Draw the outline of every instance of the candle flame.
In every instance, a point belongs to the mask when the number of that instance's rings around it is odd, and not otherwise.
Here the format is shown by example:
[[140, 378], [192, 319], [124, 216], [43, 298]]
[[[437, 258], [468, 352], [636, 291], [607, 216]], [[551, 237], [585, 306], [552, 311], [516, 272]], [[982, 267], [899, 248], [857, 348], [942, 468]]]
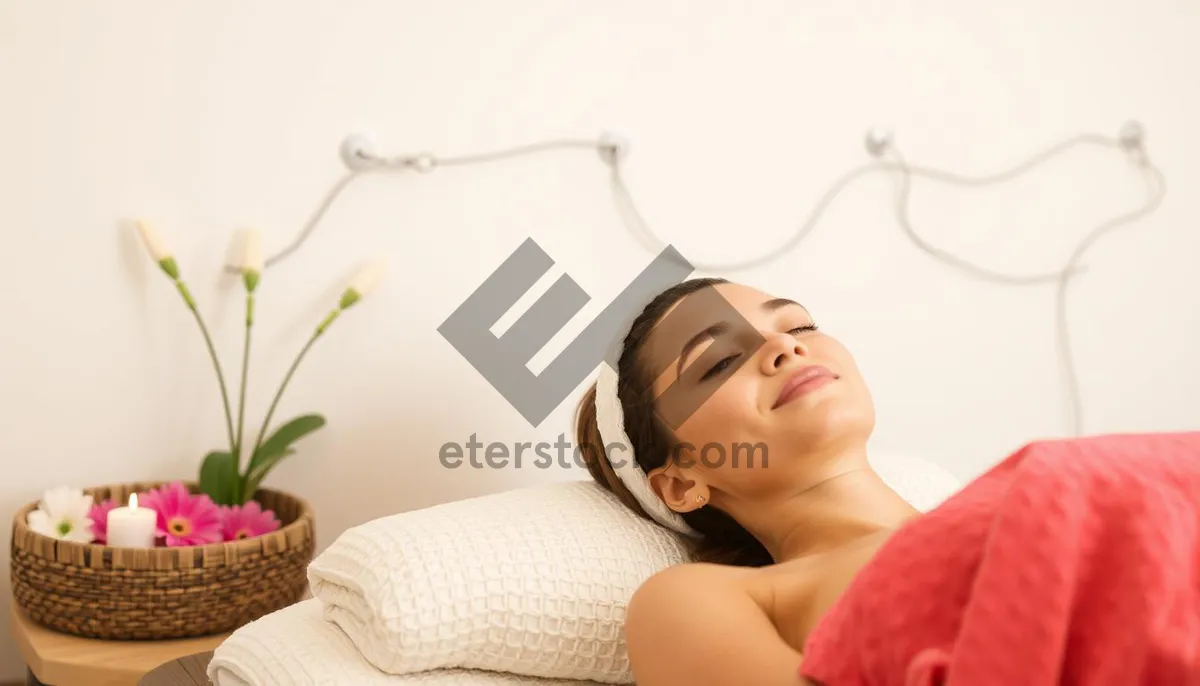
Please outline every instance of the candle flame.
[[132, 509], [136, 509], [138, 506], [137, 493], [131, 493], [129, 499], [129, 507]]

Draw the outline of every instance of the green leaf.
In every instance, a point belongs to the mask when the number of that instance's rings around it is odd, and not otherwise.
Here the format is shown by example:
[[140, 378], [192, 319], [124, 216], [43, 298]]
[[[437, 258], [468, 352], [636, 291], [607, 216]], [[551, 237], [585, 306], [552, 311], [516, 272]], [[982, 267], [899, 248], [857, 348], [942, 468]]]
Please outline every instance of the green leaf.
[[267, 439], [263, 442], [250, 458], [246, 471], [247, 478], [266, 461], [277, 455], [281, 456], [298, 440], [304, 436], [324, 426], [325, 420], [321, 415], [311, 414], [298, 417], [286, 423], [278, 429]]
[[235, 461], [231, 452], [219, 451], [214, 451], [207, 454], [202, 463], [199, 476], [199, 486], [201, 491], [209, 496], [217, 505], [229, 505], [234, 503], [236, 495], [235, 488], [239, 480]]
[[288, 448], [282, 453], [276, 453], [256, 467], [254, 471], [248, 473], [244, 481], [241, 497], [242, 504], [251, 500], [261, 483], [267, 475], [280, 461], [296, 452], [294, 448]]

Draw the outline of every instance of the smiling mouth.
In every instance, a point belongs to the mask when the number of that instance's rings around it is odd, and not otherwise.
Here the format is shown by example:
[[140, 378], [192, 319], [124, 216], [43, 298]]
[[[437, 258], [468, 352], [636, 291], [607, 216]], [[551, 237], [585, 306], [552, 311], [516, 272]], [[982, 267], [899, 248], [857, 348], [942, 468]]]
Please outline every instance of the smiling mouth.
[[825, 367], [820, 365], [811, 365], [803, 368], [792, 374], [784, 384], [772, 408], [774, 410], [787, 403], [817, 390], [841, 378]]

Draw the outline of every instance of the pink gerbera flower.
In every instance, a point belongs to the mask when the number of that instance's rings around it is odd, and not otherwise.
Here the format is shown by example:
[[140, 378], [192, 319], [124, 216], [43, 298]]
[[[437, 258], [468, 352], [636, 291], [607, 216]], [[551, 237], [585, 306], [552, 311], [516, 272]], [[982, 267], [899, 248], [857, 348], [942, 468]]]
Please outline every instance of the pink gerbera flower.
[[181, 482], [173, 482], [140, 496], [139, 501], [157, 512], [157, 535], [165, 538], [166, 546], [191, 546], [222, 542], [221, 509], [205, 494], [191, 494]]
[[117, 507], [118, 503], [111, 498], [100, 503], [92, 505], [87, 516], [92, 522], [93, 542], [99, 544], [106, 544], [106, 528], [108, 512]]
[[223, 524], [224, 540], [228, 541], [237, 540], [259, 536], [279, 528], [280, 523], [271, 510], [263, 510], [259, 503], [252, 500], [241, 506], [235, 506], [223, 508]]

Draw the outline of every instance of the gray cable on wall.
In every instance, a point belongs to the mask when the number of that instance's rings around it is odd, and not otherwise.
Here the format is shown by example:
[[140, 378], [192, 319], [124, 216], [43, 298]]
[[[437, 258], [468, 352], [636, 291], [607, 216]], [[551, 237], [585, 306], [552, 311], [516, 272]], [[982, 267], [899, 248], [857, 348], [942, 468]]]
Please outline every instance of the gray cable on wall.
[[[1082, 434], [1083, 414], [1075, 365], [1070, 345], [1066, 292], [1069, 282], [1087, 269], [1078, 264], [1088, 249], [1105, 234], [1148, 215], [1160, 205], [1167, 189], [1164, 175], [1150, 161], [1145, 145], [1143, 128], [1136, 122], [1127, 122], [1115, 137], [1084, 133], [1044, 149], [1018, 165], [994, 174], [974, 177], [908, 164], [898, 151], [889, 133], [874, 129], [867, 134], [864, 146], [875, 161], [850, 170], [836, 179], [787, 241], [755, 258], [731, 263], [690, 263], [698, 269], [712, 273], [740, 271], [768, 264], [791, 251], [809, 235], [826, 209], [841, 192], [857, 179], [880, 170], [895, 173], [898, 181], [894, 207], [898, 224], [905, 236], [922, 252], [972, 277], [1005, 285], [1055, 285], [1056, 309], [1056, 338], [1067, 391], [1071, 430], [1074, 435]], [[929, 243], [914, 229], [907, 212], [913, 176], [960, 186], [988, 186], [1011, 180], [1080, 145], [1093, 145], [1120, 150], [1129, 156], [1145, 178], [1148, 193], [1144, 204], [1098, 225], [1080, 241], [1061, 270], [1050, 273], [1015, 275], [987, 269]], [[295, 252], [309, 237], [341, 192], [356, 178], [366, 173], [409, 171], [428, 173], [440, 168], [485, 163], [552, 150], [574, 149], [594, 151], [609, 168], [613, 200], [628, 230], [655, 256], [666, 246], [640, 215], [621, 173], [621, 165], [629, 153], [629, 144], [617, 135], [605, 134], [596, 139], [558, 139], [473, 155], [441, 158], [425, 153], [387, 157], [380, 155], [366, 138], [355, 134], [344, 139], [340, 155], [349, 170], [333, 185], [291, 243], [264, 262], [270, 268]], [[239, 272], [238, 267], [226, 266], [228, 271]]]

